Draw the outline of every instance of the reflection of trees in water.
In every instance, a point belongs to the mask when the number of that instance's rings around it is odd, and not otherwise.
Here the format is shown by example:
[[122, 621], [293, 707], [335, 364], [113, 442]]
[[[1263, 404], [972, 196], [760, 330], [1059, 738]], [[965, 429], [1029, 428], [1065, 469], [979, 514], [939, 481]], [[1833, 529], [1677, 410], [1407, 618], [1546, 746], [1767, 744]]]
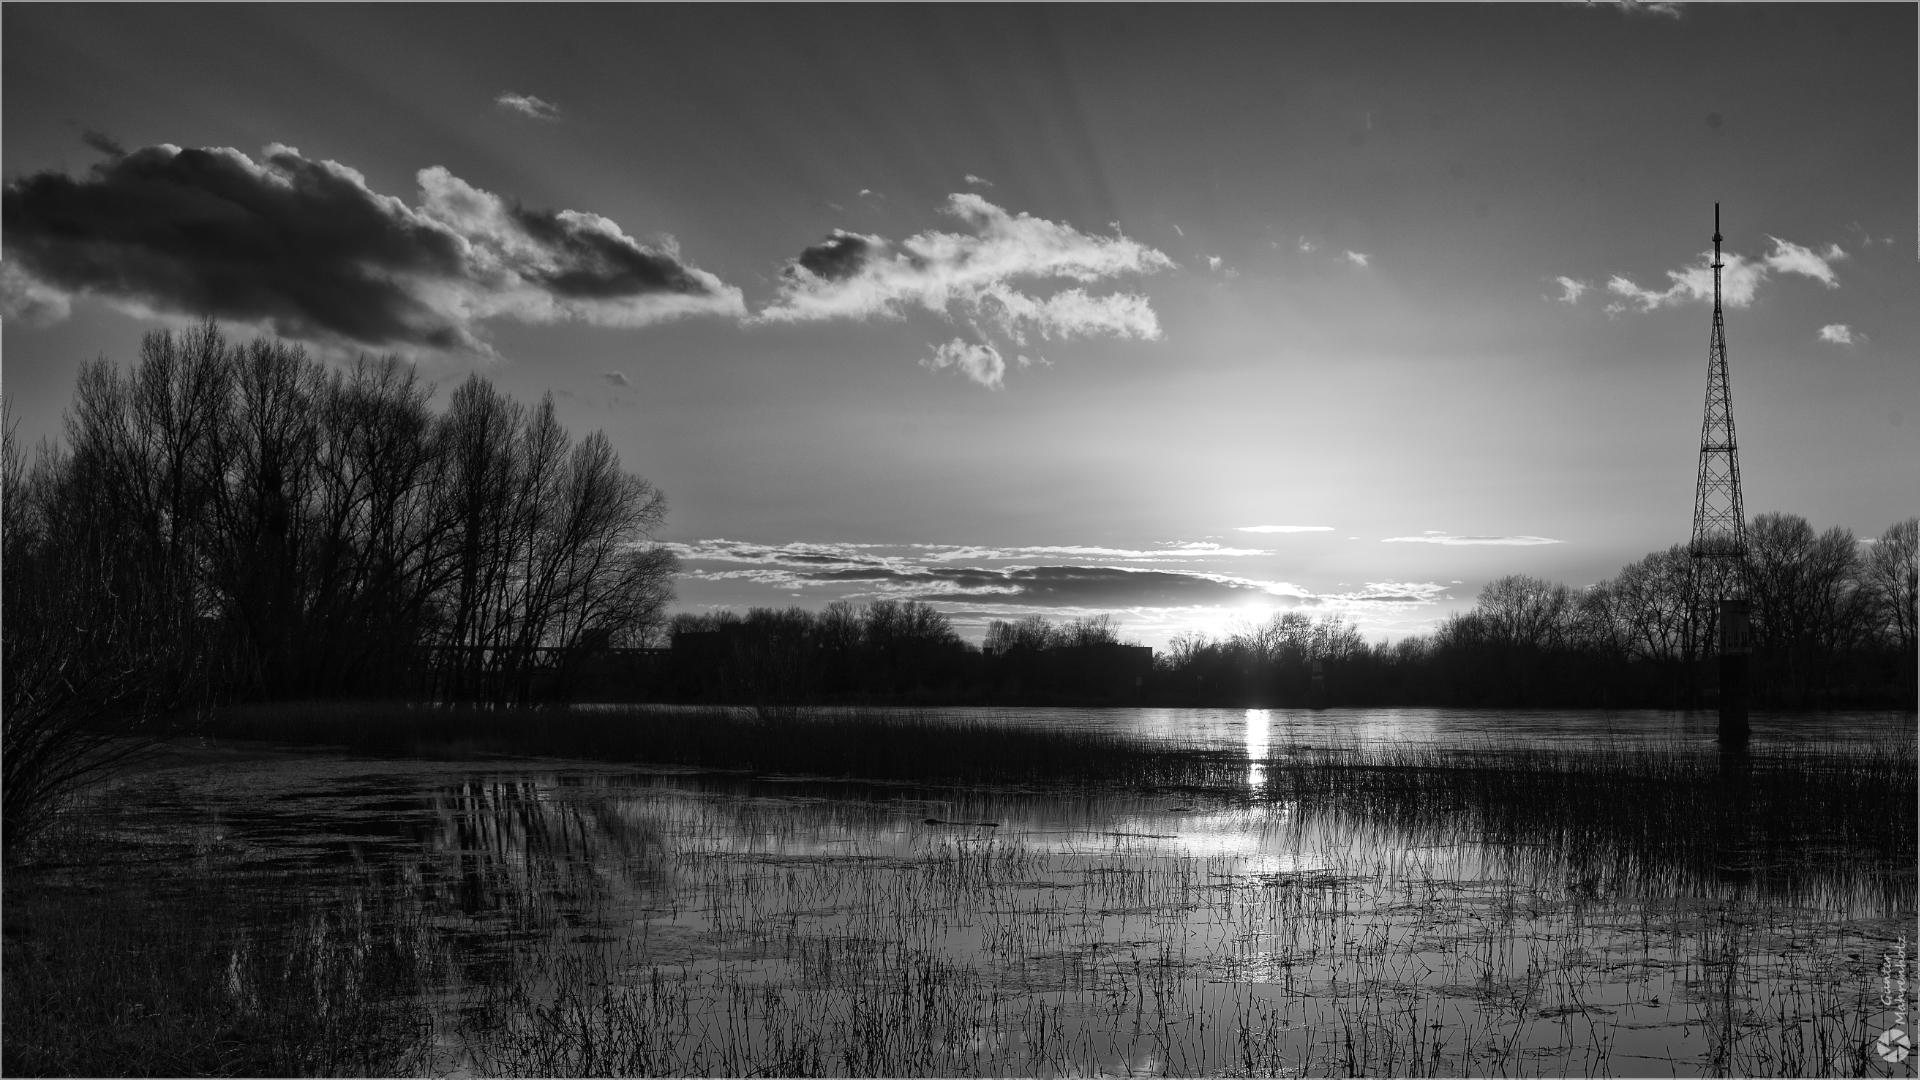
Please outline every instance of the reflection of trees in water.
[[608, 903], [643, 902], [661, 889], [670, 870], [666, 848], [646, 800], [580, 792], [571, 785], [536, 779], [474, 779], [431, 793], [428, 801], [436, 819], [424, 841], [430, 858], [441, 866], [435, 890], [441, 900], [470, 917], [503, 916], [528, 929], [578, 921], [583, 913]]

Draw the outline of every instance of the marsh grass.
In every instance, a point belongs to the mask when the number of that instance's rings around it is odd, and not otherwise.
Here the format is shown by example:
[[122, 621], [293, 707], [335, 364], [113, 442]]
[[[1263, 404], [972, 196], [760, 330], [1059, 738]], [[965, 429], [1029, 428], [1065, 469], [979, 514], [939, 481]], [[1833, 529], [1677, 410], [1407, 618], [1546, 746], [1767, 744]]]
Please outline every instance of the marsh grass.
[[1465, 815], [1482, 841], [1497, 845], [1545, 844], [1573, 855], [1573, 885], [1590, 893], [1619, 888], [1630, 874], [1677, 889], [1689, 878], [1732, 880], [1767, 879], [1784, 886], [1838, 860], [1863, 871], [1910, 875], [1917, 843], [1915, 806], [1920, 800], [1920, 777], [1914, 741], [1890, 739], [1862, 744], [1779, 746], [1728, 754], [1709, 748], [1600, 743], [1567, 747], [1525, 747], [1492, 743], [1469, 749], [1398, 749], [1282, 748], [1263, 767], [1263, 795], [1335, 809], [1369, 820], [1410, 825]]
[[229, 875], [155, 878], [138, 862], [117, 862], [77, 883], [42, 871], [14, 871], [6, 881], [4, 976], [4, 1072], [8, 1075], [392, 1075], [420, 1071], [433, 1021], [421, 993], [437, 983], [442, 951], [406, 906], [378, 903], [379, 891], [348, 886], [317, 894], [273, 881], [248, 882]]
[[[9, 1073], [471, 1073], [509, 1075], [1718, 1075], [1878, 1075], [1868, 1053], [1880, 948], [1914, 917], [1914, 756], [1910, 745], [1764, 748], [1734, 759], [1682, 747], [1277, 748], [1263, 761], [1112, 736], [845, 714], [770, 721], [735, 712], [451, 713], [381, 708], [228, 713], [222, 733], [395, 755], [565, 757], [715, 771], [543, 774], [507, 760], [424, 788], [421, 836], [400, 862], [309, 871], [297, 881], [264, 876], [238, 847], [186, 854], [115, 849], [110, 839], [138, 806], [100, 802], [91, 852], [7, 883], [5, 1070]], [[865, 799], [822, 785], [756, 779], [799, 774], [881, 781]]]
[[1028, 836], [926, 834], [906, 859], [783, 857], [714, 843], [733, 826], [723, 810], [685, 814], [661, 829], [669, 896], [652, 900], [701, 928], [699, 950], [685, 951], [683, 937], [634, 935], [577, 949], [531, 940], [512, 950], [509, 975], [479, 990], [459, 1034], [479, 1072], [519, 1075], [1079, 1075], [1136, 1072], [1200, 1075], [1870, 1074], [1861, 1034], [1870, 1015], [1871, 963], [1848, 959], [1866, 935], [1848, 922], [1867, 910], [1842, 890], [1800, 901], [1702, 882], [1685, 898], [1639, 893], [1600, 897], [1567, 888], [1568, 851], [1537, 845], [1523, 858], [1460, 858], [1469, 834], [1458, 825], [1366, 826], [1334, 815], [1258, 810], [1245, 820], [1279, 864], [1241, 856], [1197, 857], [1139, 834], [1090, 833], [1065, 845], [1034, 845]]

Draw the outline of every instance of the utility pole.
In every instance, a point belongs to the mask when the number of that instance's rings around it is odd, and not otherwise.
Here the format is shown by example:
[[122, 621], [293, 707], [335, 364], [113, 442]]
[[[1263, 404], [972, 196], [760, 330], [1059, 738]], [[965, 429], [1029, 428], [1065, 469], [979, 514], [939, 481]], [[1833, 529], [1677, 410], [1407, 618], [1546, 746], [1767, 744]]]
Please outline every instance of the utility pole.
[[1718, 610], [1719, 734], [1723, 742], [1744, 743], [1748, 736], [1749, 621], [1750, 611], [1747, 587], [1747, 541], [1737, 447], [1728, 376], [1722, 297], [1722, 266], [1719, 206], [1716, 202], [1713, 262], [1714, 291], [1707, 391], [1701, 435], [1693, 528], [1689, 547], [1693, 612]]

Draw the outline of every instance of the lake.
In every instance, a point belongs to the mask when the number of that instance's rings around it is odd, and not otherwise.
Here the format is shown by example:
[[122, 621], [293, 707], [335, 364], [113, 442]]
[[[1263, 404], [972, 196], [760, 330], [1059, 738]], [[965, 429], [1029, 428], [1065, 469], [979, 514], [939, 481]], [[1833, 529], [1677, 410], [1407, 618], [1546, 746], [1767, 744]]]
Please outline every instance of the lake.
[[[1293, 1075], [1350, 1074], [1911, 1074], [1870, 1052], [1892, 1015], [1880, 1002], [1882, 957], [1915, 933], [1914, 861], [1841, 836], [1740, 841], [1713, 865], [1662, 863], [1642, 840], [1562, 821], [1529, 830], [1460, 802], [1409, 814], [1368, 803], [1291, 798], [1268, 784], [1268, 769], [1306, 747], [1369, 751], [1427, 747], [1466, 752], [1503, 747], [1711, 749], [1713, 718], [1675, 714], [1338, 710], [914, 710], [916, 718], [1073, 727], [1244, 753], [1248, 777], [1242, 791], [948, 788], [517, 758], [422, 760], [304, 750], [230, 756], [131, 776], [114, 789], [113, 850], [139, 862], [151, 888], [313, 898], [304, 923], [250, 927], [247, 949], [311, 953], [314, 934], [355, 942], [329, 963], [400, 949], [423, 973], [408, 991], [429, 1020], [409, 1069], [436, 1074]], [[1911, 715], [1756, 716], [1754, 756], [1816, 748], [1840, 755], [1914, 737]], [[248, 964], [235, 945], [232, 994], [245, 1000]]]

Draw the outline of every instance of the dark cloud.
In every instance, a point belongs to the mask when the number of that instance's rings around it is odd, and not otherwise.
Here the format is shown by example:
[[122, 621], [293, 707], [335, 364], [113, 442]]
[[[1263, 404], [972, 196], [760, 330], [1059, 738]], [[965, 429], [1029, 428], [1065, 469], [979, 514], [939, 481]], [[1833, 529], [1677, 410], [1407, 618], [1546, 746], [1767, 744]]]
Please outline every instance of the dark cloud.
[[82, 140], [86, 145], [111, 158], [118, 158], [126, 155], [126, 150], [118, 141], [103, 133], [92, 130], [85, 130], [82, 135]]
[[[1073, 546], [991, 548], [946, 544], [794, 543], [771, 545], [714, 539], [669, 545], [694, 579], [749, 582], [790, 593], [818, 590], [821, 595], [852, 599], [881, 597], [991, 606], [997, 618], [1016, 611], [1231, 610], [1297, 607], [1376, 618], [1401, 618], [1408, 612], [1433, 606], [1447, 588], [1432, 582], [1371, 582], [1351, 591], [1316, 594], [1292, 584], [1196, 570], [1127, 567], [1084, 562], [1035, 564], [1054, 555], [1164, 562], [1172, 555], [1230, 557], [1260, 552], [1205, 543], [1170, 544], [1154, 551]], [[999, 567], [982, 564], [997, 561], [1013, 563]]]
[[874, 242], [869, 238], [836, 229], [833, 236], [820, 244], [806, 248], [796, 260], [797, 265], [823, 280], [834, 281], [846, 279], [859, 272], [874, 247]]
[[[4, 254], [41, 287], [69, 294], [88, 293], [143, 308], [269, 324], [283, 334], [379, 346], [482, 347], [475, 322], [492, 316], [539, 322], [577, 319], [607, 325], [634, 325], [692, 312], [742, 313], [739, 291], [679, 261], [675, 252], [646, 248], [597, 215], [520, 209], [435, 167], [419, 172], [420, 206], [370, 191], [360, 173], [336, 163], [309, 160], [292, 148], [274, 145], [259, 164], [236, 150], [157, 146], [113, 154], [80, 177], [48, 171], [13, 180], [4, 190]], [[88, 140], [105, 151], [111, 140]]]
[[534, 271], [532, 275], [558, 296], [598, 300], [653, 293], [699, 294], [707, 288], [700, 276], [679, 262], [671, 253], [649, 250], [620, 235], [612, 235], [582, 223], [582, 215], [515, 207], [511, 215], [527, 234], [544, 245], [555, 256], [556, 270]]
[[992, 571], [959, 571], [944, 581], [956, 587], [946, 595], [1001, 598], [1026, 605], [1072, 607], [1171, 606], [1242, 603], [1257, 598], [1271, 598], [1272, 594], [1262, 584], [1218, 576], [1154, 570], [1133, 570], [1109, 567], [1060, 565]]
[[694, 571], [694, 575], [716, 579], [739, 578], [784, 588], [811, 586], [856, 586], [855, 595], [880, 595], [934, 599], [976, 599], [1040, 607], [1113, 607], [1239, 604], [1257, 598], [1274, 599], [1275, 593], [1264, 583], [1218, 575], [1077, 565], [995, 568], [942, 565], [918, 566], [883, 558], [847, 559], [818, 555], [785, 555], [763, 570]]

